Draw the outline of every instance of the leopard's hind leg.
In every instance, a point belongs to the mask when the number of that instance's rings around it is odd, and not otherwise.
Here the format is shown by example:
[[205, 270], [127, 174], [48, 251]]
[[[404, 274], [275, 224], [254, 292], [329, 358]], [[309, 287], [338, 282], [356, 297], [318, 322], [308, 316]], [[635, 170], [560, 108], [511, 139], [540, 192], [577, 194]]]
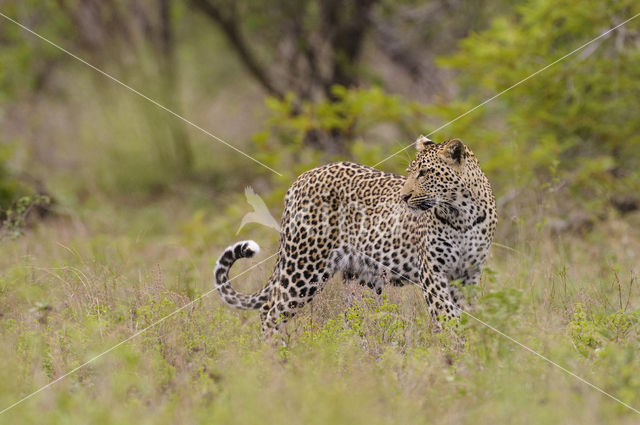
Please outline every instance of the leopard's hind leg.
[[300, 309], [310, 302], [322, 289], [327, 280], [333, 275], [327, 271], [326, 267], [318, 265], [313, 271], [295, 272], [291, 274], [281, 273], [277, 281], [274, 281], [269, 301], [261, 308], [262, 333], [265, 341], [274, 345], [283, 344], [282, 331], [286, 323], [295, 316]]

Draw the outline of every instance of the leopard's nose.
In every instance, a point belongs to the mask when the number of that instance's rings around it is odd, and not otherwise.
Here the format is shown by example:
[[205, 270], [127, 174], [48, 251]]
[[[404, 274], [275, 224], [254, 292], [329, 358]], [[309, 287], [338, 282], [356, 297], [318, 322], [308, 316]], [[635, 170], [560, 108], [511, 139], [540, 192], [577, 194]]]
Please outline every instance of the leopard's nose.
[[409, 202], [407, 201], [411, 198], [411, 194], [401, 194], [401, 197], [404, 202]]

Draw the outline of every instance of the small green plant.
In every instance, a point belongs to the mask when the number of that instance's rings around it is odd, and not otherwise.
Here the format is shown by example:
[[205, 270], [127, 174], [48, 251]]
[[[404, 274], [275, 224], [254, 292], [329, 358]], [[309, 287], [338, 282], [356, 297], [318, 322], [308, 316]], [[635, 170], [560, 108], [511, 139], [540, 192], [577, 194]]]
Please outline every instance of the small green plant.
[[5, 216], [0, 227], [0, 240], [6, 238], [17, 238], [23, 234], [23, 230], [27, 224], [27, 219], [30, 213], [34, 208], [48, 206], [52, 202], [48, 196], [38, 195], [31, 196], [24, 196], [18, 199], [12, 206], [1, 213]]
[[582, 355], [587, 356], [596, 351], [600, 351], [608, 343], [613, 342], [617, 344], [623, 344], [628, 341], [630, 336], [638, 333], [640, 322], [640, 312], [629, 312], [620, 310], [610, 314], [599, 314], [588, 311], [582, 303], [578, 303], [575, 307], [573, 319], [567, 326], [568, 331], [573, 343], [577, 349]]
[[576, 304], [576, 309], [573, 315], [573, 320], [568, 325], [568, 331], [574, 344], [580, 353], [586, 356], [593, 350], [600, 348], [603, 342], [601, 336], [598, 331], [599, 325], [589, 317], [582, 303]]

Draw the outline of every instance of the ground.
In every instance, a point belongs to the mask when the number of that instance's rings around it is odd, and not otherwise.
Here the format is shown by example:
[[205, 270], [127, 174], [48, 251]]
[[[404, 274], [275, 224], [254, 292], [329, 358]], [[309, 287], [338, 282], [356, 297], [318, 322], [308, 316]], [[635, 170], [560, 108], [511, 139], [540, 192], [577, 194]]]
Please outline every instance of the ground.
[[[290, 346], [276, 353], [261, 343], [259, 319], [255, 312], [239, 312], [225, 307], [214, 292], [0, 416], [0, 423], [196, 423], [385, 424], [426, 423], [477, 424], [514, 423], [638, 423], [639, 415], [466, 316], [462, 331], [432, 334], [427, 310], [417, 288], [385, 288], [383, 299], [375, 300], [366, 289], [335, 279], [321, 296], [289, 325]], [[0, 327], [1, 331], [0, 405], [2, 409], [213, 288], [211, 269], [225, 242], [202, 239], [218, 231], [207, 224], [216, 211], [213, 207], [195, 212], [174, 198], [125, 209], [102, 203], [42, 222], [18, 239], [0, 244]], [[553, 234], [542, 220], [536, 227], [516, 220], [503, 222], [498, 237], [512, 241], [509, 247], [495, 245], [480, 285], [468, 294], [475, 305], [472, 314], [634, 407], [640, 407], [638, 287], [635, 281], [640, 236], [633, 217], [603, 221], [588, 235]], [[258, 289], [271, 273], [272, 261], [240, 277], [234, 284], [245, 291]], [[276, 245], [276, 232], [251, 234], [263, 244], [263, 253], [237, 267], [235, 274], [267, 257]]]

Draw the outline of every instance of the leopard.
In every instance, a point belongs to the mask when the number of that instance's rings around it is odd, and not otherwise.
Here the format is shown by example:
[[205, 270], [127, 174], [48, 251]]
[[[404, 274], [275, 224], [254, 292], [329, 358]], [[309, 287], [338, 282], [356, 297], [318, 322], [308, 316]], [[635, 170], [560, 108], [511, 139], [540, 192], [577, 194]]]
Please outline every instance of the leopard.
[[296, 179], [286, 193], [281, 221], [279, 246], [272, 274], [262, 289], [252, 294], [240, 293], [231, 286], [229, 272], [236, 259], [253, 257], [261, 249], [255, 241], [249, 240], [238, 242], [226, 248], [216, 263], [214, 271], [215, 287], [225, 303], [232, 307], [245, 310], [259, 309], [263, 339], [275, 344], [282, 339], [282, 327], [317, 296], [336, 273], [370, 288], [378, 294], [382, 293], [384, 286], [414, 284], [420, 288], [430, 315], [436, 325], [445, 321], [458, 321], [466, 306], [464, 298], [455, 284], [472, 285], [478, 284], [482, 268], [487, 259], [497, 224], [496, 202], [491, 185], [470, 148], [461, 139], [449, 139], [437, 144], [423, 135], [416, 140], [417, 155], [408, 165], [405, 176], [383, 171], [353, 162], [330, 163], [305, 172]]

